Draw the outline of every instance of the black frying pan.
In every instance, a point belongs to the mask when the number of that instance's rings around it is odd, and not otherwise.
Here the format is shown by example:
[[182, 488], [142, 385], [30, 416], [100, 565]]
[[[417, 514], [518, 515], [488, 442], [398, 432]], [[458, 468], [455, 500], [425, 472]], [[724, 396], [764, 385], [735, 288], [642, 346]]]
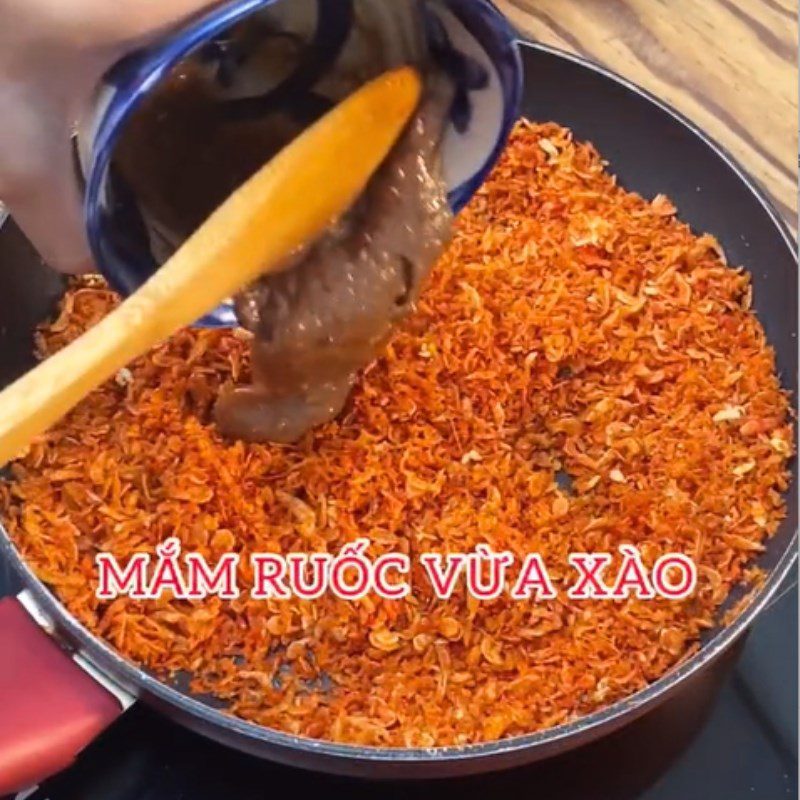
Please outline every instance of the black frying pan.
[[[784, 387], [795, 393], [797, 388], [797, 262], [794, 243], [786, 227], [760, 189], [729, 156], [690, 123], [646, 93], [597, 66], [542, 46], [525, 45], [523, 54], [527, 83], [522, 111], [534, 120], [552, 120], [572, 128], [578, 138], [591, 140], [606, 157], [623, 185], [648, 197], [666, 192], [678, 206], [681, 217], [699, 231], [710, 231], [721, 241], [731, 263], [743, 265], [753, 274], [755, 308], [776, 351]], [[52, 623], [55, 638], [121, 687], [186, 726], [240, 750], [288, 764], [342, 774], [376, 777], [422, 777], [460, 775], [493, 770], [543, 759], [600, 738], [669, 699], [681, 685], [708, 669], [746, 630], [786, 580], [792, 580], [796, 554], [797, 498], [794, 492], [788, 498], [788, 515], [760, 561], [770, 576], [756, 598], [731, 626], [709, 631], [698, 654], [643, 691], [600, 712], [544, 732], [488, 744], [430, 750], [362, 748], [301, 739], [226, 716], [203, 701], [168, 687], [124, 660], [80, 626], [25, 566], [3, 532], [0, 536], [0, 552], [15, 567], [27, 587], [27, 595]], [[31, 364], [31, 329], [50, 313], [63, 287], [60, 279], [42, 267], [11, 222], [0, 229], [0, 378], [7, 383]], [[5, 723], [0, 718], [0, 745]]]

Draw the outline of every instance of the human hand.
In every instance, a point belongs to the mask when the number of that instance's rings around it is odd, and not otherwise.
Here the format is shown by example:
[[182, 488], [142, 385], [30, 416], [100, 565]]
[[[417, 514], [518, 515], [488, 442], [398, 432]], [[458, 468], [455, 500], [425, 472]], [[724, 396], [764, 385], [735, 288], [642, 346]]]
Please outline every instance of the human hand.
[[93, 269], [84, 230], [81, 198], [75, 177], [71, 136], [76, 121], [85, 108], [104, 72], [127, 52], [165, 32], [183, 20], [219, 2], [215, 0], [0, 0], [0, 198], [47, 263], [63, 272], [76, 273]]

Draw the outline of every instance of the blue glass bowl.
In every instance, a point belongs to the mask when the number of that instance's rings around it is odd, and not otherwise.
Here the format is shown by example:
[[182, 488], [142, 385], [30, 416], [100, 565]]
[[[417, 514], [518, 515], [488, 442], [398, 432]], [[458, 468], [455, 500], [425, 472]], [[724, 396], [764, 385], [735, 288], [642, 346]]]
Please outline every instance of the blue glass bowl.
[[[276, 3], [286, 4], [292, 0], [234, 0], [193, 21], [171, 36], [125, 58], [107, 73], [78, 135], [80, 163], [85, 187], [85, 217], [88, 237], [94, 258], [102, 274], [116, 290], [125, 295], [132, 293], [161, 266], [154, 255], [136, 203], [118, 179], [112, 179], [110, 168], [116, 144], [129, 118], [143, 100], [183, 58], [202, 51], [234, 25]], [[459, 90], [443, 149], [445, 176], [450, 188], [449, 199], [454, 211], [460, 211], [483, 182], [500, 155], [519, 112], [523, 76], [516, 36], [504, 17], [488, 0], [424, 0], [429, 44], [437, 60], [450, 74]], [[273, 91], [278, 92], [309, 89], [335, 60], [344, 46], [352, 16], [342, 12], [353, 0], [311, 0], [316, 3], [315, 32], [303, 64]], [[226, 327], [238, 324], [231, 303], [224, 303], [197, 323], [203, 326]]]

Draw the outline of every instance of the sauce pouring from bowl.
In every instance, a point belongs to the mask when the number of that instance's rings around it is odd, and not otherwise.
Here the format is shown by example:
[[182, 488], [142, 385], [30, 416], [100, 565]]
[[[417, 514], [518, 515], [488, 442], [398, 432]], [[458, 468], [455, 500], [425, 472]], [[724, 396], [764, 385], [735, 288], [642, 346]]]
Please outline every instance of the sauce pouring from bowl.
[[288, 256], [315, 239], [351, 207], [394, 146], [419, 103], [423, 86], [417, 70], [406, 67], [388, 72], [362, 87], [304, 132], [226, 200], [154, 276], [107, 317], [73, 343], [45, 361], [0, 393], [0, 465], [14, 459], [32, 440], [53, 425], [91, 391], [131, 361], [265, 273], [282, 269]]

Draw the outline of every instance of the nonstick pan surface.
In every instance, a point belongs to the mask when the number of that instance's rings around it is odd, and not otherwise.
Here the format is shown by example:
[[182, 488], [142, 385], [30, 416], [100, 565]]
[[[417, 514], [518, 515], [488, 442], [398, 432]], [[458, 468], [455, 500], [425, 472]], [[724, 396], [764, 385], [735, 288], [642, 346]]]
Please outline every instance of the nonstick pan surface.
[[[797, 262], [793, 238], [763, 193], [736, 163], [692, 124], [648, 94], [599, 67], [543, 46], [524, 44], [522, 53], [527, 79], [522, 113], [537, 121], [554, 121], [571, 128], [577, 138], [594, 142], [623, 186], [650, 198], [664, 192], [677, 204], [680, 217], [697, 231], [714, 233], [724, 248], [730, 263], [743, 266], [753, 275], [754, 307], [776, 352], [783, 387], [797, 393]], [[54, 623], [59, 638], [121, 685], [186, 726], [243, 751], [297, 766], [364, 777], [423, 777], [461, 775], [498, 769], [541, 759], [594, 740], [618, 728], [665, 700], [682, 684], [707, 668], [744, 632], [785, 581], [793, 579], [796, 546], [797, 498], [795, 489], [788, 495], [788, 515], [759, 562], [770, 576], [754, 600], [732, 625], [710, 631], [697, 655], [643, 691], [604, 710], [544, 732], [488, 744], [456, 748], [387, 750], [317, 742], [273, 731], [226, 715], [207, 703], [158, 681], [122, 658], [78, 624], [22, 562], [3, 531], [0, 537], [0, 552], [18, 571], [36, 602]], [[31, 363], [31, 331], [37, 323], [48, 316], [63, 288], [61, 279], [44, 268], [12, 223], [0, 224], [0, 381], [9, 382]], [[796, 488], [797, 468], [793, 462], [792, 481]]]

